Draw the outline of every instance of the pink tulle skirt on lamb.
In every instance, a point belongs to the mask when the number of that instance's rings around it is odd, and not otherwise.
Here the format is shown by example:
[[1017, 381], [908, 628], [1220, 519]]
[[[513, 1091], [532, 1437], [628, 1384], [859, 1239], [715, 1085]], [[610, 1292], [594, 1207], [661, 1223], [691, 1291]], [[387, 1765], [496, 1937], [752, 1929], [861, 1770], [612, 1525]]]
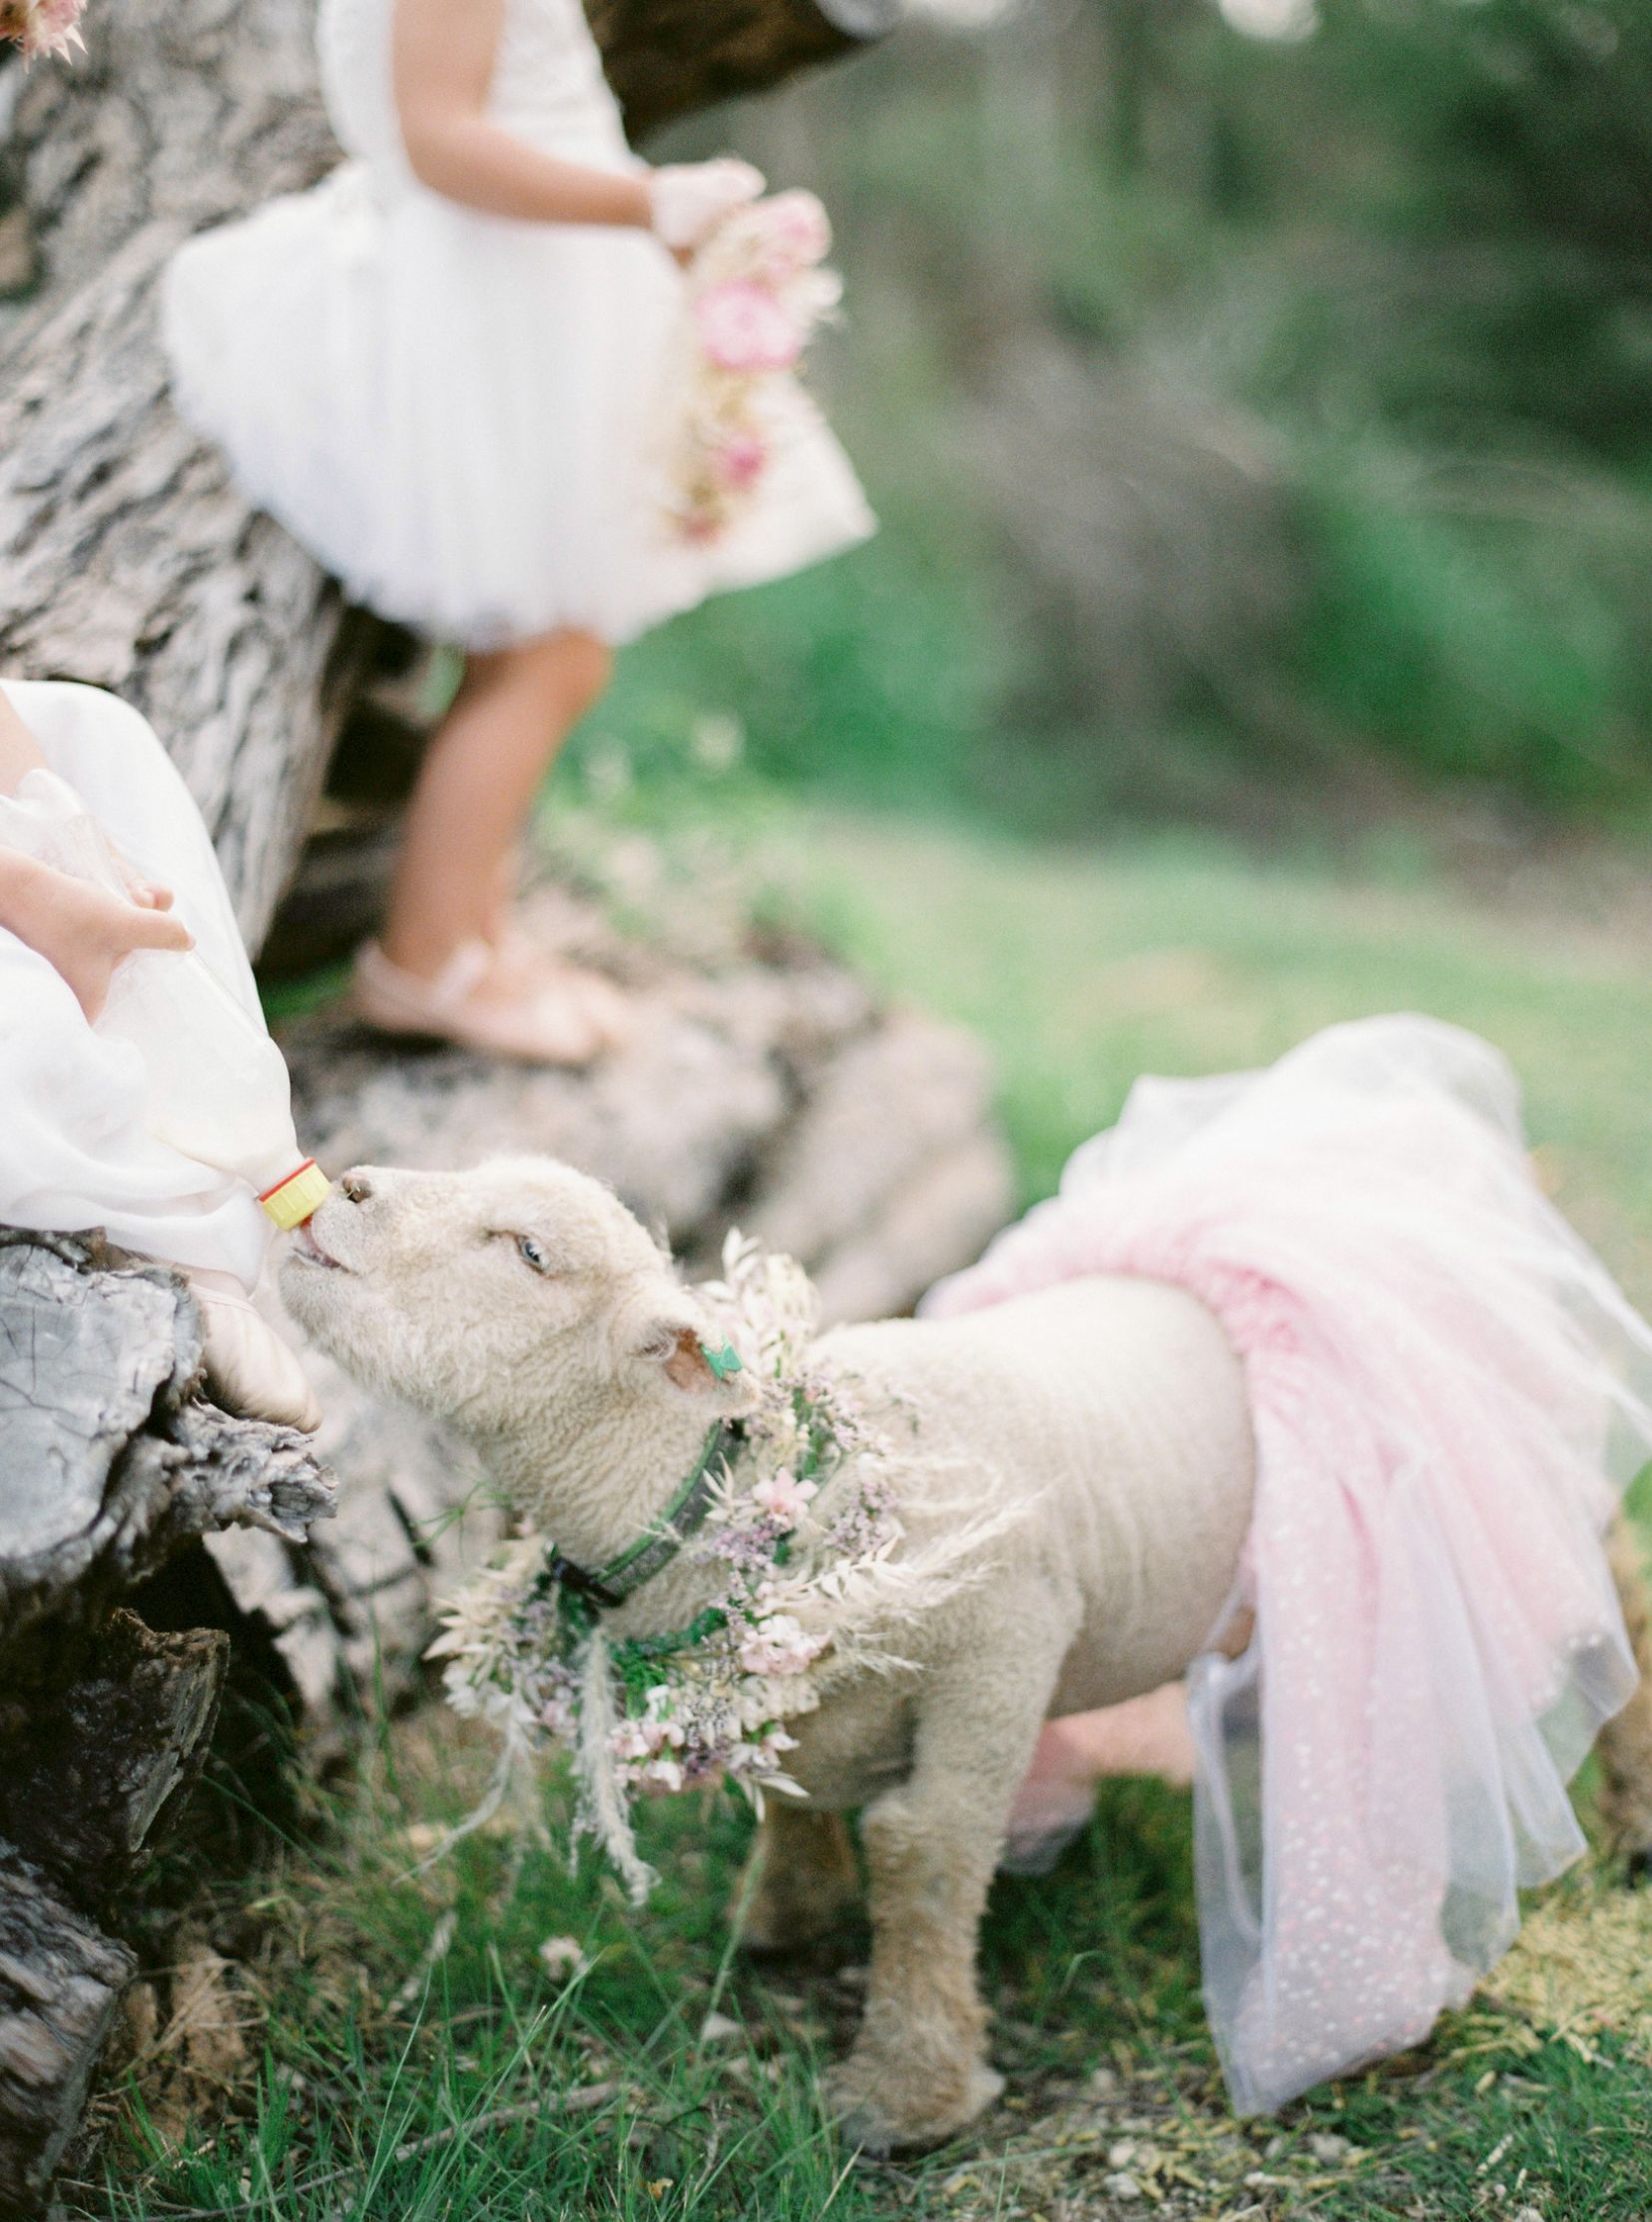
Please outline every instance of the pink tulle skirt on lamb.
[[[1244, 1363], [1259, 1455], [1254, 1523], [1231, 1607], [1188, 1679], [1205, 1995], [1232, 2096], [1242, 2112], [1272, 2109], [1322, 2080], [1418, 2041], [1509, 1945], [1518, 1928], [1517, 1889], [1547, 1881], [1583, 1849], [1566, 1784], [1636, 1678], [1601, 1540], [1621, 1490], [1652, 1454], [1652, 1333], [1537, 1188], [1524, 1148], [1515, 1080], [1501, 1056], [1474, 1036], [1420, 1017], [1391, 1017], [1332, 1028], [1261, 1074], [1137, 1084], [1116, 1127], [1075, 1154], [1057, 1196], [999, 1239], [978, 1266], [932, 1291], [926, 1310], [955, 1314], [1081, 1274], [1138, 1274], [1187, 1288], [1216, 1312]], [[1059, 1806], [1084, 1760], [1147, 1738], [1177, 1748], [1173, 1708], [1138, 1721], [1063, 1725], [1075, 1751], [1046, 1750], [1025, 1797]], [[1237, 1659], [1213, 1646], [1249, 1610], [1255, 1634]]]

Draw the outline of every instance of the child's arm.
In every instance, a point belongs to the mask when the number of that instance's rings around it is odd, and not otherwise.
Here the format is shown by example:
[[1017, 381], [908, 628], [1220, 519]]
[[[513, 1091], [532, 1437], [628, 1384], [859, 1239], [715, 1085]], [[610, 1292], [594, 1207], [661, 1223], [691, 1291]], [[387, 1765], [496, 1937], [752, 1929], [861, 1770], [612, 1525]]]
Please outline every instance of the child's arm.
[[[170, 914], [172, 891], [140, 879], [121, 858], [132, 892], [131, 901], [48, 866], [32, 856], [0, 846], [0, 931], [8, 931], [45, 958], [71, 986], [88, 1021], [97, 1019], [116, 967], [128, 954], [144, 947], [186, 952], [194, 943], [182, 921]], [[229, 1409], [311, 1431], [320, 1422], [320, 1410], [296, 1360], [258, 1314], [234, 1277], [197, 1271], [189, 1274], [202, 1315], [206, 1375], [212, 1390]], [[31, 770], [50, 767], [21, 716], [0, 687], [0, 796], [10, 795]]]
[[[48, 960], [72, 987], [89, 1021], [101, 1011], [113, 972], [125, 956], [142, 947], [184, 951], [194, 944], [182, 922], [169, 914], [172, 892], [132, 877], [133, 900], [129, 902], [17, 851], [0, 847], [0, 925]], [[44, 768], [46, 761], [21, 717], [0, 688], [0, 794], [10, 794], [31, 769]]]
[[[491, 214], [535, 222], [655, 230], [654, 173], [643, 170], [607, 170], [550, 156], [493, 122], [485, 112], [507, 0], [470, 0], [460, 9], [449, 0], [394, 0], [392, 48], [394, 94], [404, 149], [414, 176], [435, 194]], [[702, 231], [710, 231], [720, 216], [761, 190], [762, 180], [744, 164], [688, 165], [695, 172], [724, 172], [724, 193], [711, 192]], [[686, 250], [698, 239], [671, 237], [666, 244]]]

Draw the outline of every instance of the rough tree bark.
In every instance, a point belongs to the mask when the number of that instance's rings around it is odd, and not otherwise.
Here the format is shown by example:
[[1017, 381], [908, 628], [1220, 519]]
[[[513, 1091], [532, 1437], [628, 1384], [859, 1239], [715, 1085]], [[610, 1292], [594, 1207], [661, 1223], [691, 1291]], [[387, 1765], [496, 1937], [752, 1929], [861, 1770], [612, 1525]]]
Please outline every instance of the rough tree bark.
[[338, 721], [339, 695], [325, 683], [339, 656], [341, 610], [334, 592], [299, 549], [270, 521], [252, 515], [167, 403], [165, 367], [153, 325], [156, 275], [185, 234], [318, 175], [335, 156], [314, 92], [308, 9], [295, 0], [122, 0], [87, 17], [88, 56], [74, 69], [33, 70], [19, 107], [18, 130], [29, 156], [30, 194], [52, 282], [0, 338], [0, 668], [33, 677], [69, 676], [113, 687], [153, 719], [186, 776], [214, 833], [245, 931], [258, 941], [296, 857]]
[[103, 1934], [30, 1866], [0, 1843], [0, 2215], [26, 2217], [37, 2210], [79, 2117], [122, 1990], [136, 1967], [132, 1952]]

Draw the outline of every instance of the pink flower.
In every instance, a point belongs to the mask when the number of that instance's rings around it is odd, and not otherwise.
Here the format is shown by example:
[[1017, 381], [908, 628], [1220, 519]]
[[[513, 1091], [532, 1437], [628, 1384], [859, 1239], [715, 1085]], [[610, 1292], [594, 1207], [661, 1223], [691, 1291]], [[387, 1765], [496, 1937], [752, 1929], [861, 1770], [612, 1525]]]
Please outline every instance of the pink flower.
[[733, 372], [779, 371], [793, 367], [802, 351], [803, 336], [794, 314], [770, 291], [751, 278], [730, 278], [708, 288], [695, 302], [694, 313], [703, 352], [716, 367]]
[[671, 1792], [679, 1791], [683, 1787], [684, 1775], [682, 1766], [674, 1759], [662, 1757], [653, 1760], [643, 1769], [641, 1780], [647, 1788]]
[[762, 218], [764, 238], [773, 255], [794, 269], [819, 264], [828, 254], [831, 242], [830, 224], [823, 204], [814, 194], [804, 190], [793, 190], [768, 198], [753, 214]]
[[675, 1720], [646, 1715], [622, 1722], [612, 1735], [611, 1745], [616, 1757], [628, 1761], [652, 1760], [668, 1746], [679, 1747], [684, 1743], [684, 1731]]
[[826, 1637], [807, 1634], [794, 1615], [776, 1614], [764, 1620], [745, 1637], [739, 1650], [740, 1663], [747, 1672], [764, 1675], [788, 1675], [804, 1671], [826, 1645]]
[[770, 461], [768, 447], [761, 437], [752, 433], [734, 433], [724, 439], [716, 449], [716, 460], [721, 474], [727, 483], [742, 489], [749, 488], [762, 476]]
[[650, 1756], [651, 1747], [645, 1733], [645, 1723], [635, 1720], [626, 1720], [614, 1731], [611, 1740], [615, 1756], [624, 1761], [639, 1761]]
[[20, 42], [25, 58], [30, 61], [46, 54], [69, 58], [73, 49], [84, 45], [78, 27], [85, 0], [0, 0], [0, 38]]
[[818, 1492], [818, 1486], [814, 1481], [798, 1480], [787, 1468], [782, 1468], [758, 1483], [752, 1492], [753, 1501], [787, 1527], [796, 1527], [804, 1515], [809, 1502]]

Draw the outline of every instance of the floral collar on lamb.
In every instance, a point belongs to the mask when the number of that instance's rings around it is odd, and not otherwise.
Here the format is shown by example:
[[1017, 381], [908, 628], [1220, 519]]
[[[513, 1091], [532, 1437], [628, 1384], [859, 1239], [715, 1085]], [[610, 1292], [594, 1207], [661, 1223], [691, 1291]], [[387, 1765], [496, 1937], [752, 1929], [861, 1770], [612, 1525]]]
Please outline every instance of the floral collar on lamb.
[[765, 1787], [797, 1794], [783, 1760], [795, 1742], [784, 1724], [820, 1704], [820, 1679], [832, 1654], [865, 1649], [855, 1630], [902, 1531], [894, 1510], [894, 1449], [860, 1409], [850, 1381], [815, 1361], [816, 1294], [799, 1264], [731, 1234], [724, 1255], [725, 1279], [698, 1292], [728, 1342], [713, 1361], [752, 1372], [761, 1400], [742, 1424], [747, 1451], [738, 1488], [716, 1430], [705, 1455], [651, 1535], [660, 1535], [690, 1497], [700, 1517], [684, 1550], [718, 1572], [715, 1596], [688, 1627], [656, 1637], [611, 1638], [591, 1586], [542, 1535], [523, 1535], [472, 1582], [448, 1613], [432, 1654], [446, 1657], [445, 1688], [457, 1712], [488, 1719], [504, 1741], [499, 1772], [479, 1820], [497, 1808], [518, 1761], [559, 1743], [572, 1747], [581, 1794], [575, 1832], [595, 1835], [639, 1903], [655, 1878], [636, 1852], [628, 1806], [636, 1790], [675, 1790], [727, 1777], [760, 1805]]

